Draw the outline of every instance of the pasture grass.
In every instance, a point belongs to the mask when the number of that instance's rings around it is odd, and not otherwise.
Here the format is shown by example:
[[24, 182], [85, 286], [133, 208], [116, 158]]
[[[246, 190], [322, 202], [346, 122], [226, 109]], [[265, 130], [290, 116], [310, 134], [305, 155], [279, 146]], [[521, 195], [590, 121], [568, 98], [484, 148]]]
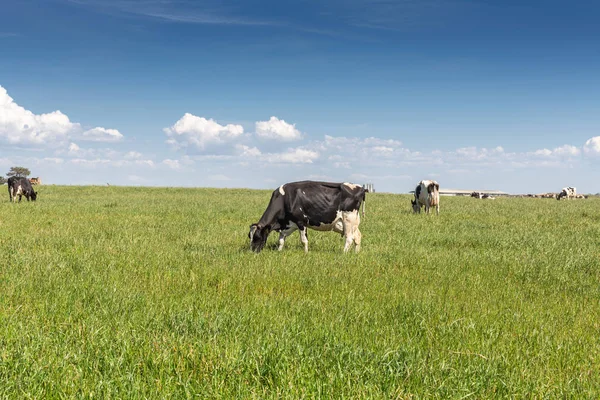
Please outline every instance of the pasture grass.
[[277, 235], [272, 234], [264, 251], [257, 255], [250, 252], [247, 236], [250, 223], [258, 221], [269, 200], [271, 191], [113, 187], [41, 186], [37, 203], [0, 203], [0, 246], [3, 262], [0, 272], [0, 397], [5, 398], [278, 398], [600, 398], [600, 199], [558, 202], [552, 199], [499, 199], [492, 201], [443, 196], [440, 215], [411, 215], [408, 195], [368, 194], [367, 215], [362, 221], [363, 245], [360, 254], [342, 254], [343, 238], [335, 233], [309, 231], [309, 254], [304, 254], [297, 232], [288, 239], [283, 253], [275, 250]]

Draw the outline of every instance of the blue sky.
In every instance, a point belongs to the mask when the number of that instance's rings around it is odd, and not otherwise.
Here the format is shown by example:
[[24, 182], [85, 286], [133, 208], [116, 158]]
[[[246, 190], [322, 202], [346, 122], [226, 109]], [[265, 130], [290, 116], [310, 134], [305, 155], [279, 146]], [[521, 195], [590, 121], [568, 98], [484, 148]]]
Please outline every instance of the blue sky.
[[577, 186], [580, 192], [600, 192], [600, 87], [600, 3], [591, 1], [472, 1], [416, 0], [278, 1], [104, 0], [23, 0], [2, 5], [0, 28], [0, 173], [14, 165], [27, 166], [46, 183], [274, 188], [287, 181], [310, 179], [374, 183], [377, 190], [401, 193], [412, 189], [420, 179], [434, 178], [445, 188], [496, 189], [512, 192], [558, 191], [565, 186]]

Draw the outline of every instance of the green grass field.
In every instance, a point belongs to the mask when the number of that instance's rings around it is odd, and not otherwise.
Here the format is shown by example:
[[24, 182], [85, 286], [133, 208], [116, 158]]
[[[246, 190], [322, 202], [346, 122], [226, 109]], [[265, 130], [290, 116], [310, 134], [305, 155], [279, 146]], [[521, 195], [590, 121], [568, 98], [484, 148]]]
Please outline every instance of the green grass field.
[[360, 254], [342, 254], [343, 237], [330, 232], [309, 232], [309, 254], [304, 254], [297, 232], [288, 239], [283, 253], [275, 250], [277, 236], [273, 233], [264, 251], [257, 255], [248, 251], [248, 226], [259, 219], [269, 200], [271, 191], [192, 189], [41, 186], [37, 203], [9, 204], [7, 192], [0, 206], [0, 390], [0, 398], [84, 397], [109, 398], [274, 397], [297, 398], [600, 398], [600, 199], [558, 202], [552, 199], [498, 199], [494, 201], [442, 197], [440, 217], [410, 214], [409, 195], [372, 194], [367, 196], [367, 216], [362, 221], [363, 245]]

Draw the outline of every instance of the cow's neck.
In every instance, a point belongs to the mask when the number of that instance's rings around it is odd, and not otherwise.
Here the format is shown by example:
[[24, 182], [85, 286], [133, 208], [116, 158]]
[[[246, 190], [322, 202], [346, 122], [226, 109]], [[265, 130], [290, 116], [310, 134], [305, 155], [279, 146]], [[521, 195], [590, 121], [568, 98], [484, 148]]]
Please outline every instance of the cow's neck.
[[276, 222], [278, 218], [279, 212], [267, 208], [267, 209], [262, 216], [258, 223], [259, 228], [270, 227], [271, 229]]

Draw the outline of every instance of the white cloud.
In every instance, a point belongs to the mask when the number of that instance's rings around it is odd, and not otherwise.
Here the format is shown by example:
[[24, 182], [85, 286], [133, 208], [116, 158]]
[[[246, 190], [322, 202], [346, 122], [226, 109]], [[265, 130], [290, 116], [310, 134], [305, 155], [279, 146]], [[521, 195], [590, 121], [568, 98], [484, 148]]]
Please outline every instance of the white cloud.
[[203, 151], [209, 145], [221, 145], [232, 141], [242, 136], [244, 131], [241, 125], [230, 124], [223, 126], [211, 119], [195, 116], [187, 112], [183, 117], [176, 122], [173, 126], [162, 129], [168, 137], [167, 143], [178, 149], [191, 147]]
[[4, 88], [0, 86], [0, 136], [10, 144], [26, 144], [41, 145], [65, 141], [68, 136], [69, 132], [79, 128], [79, 125], [72, 123], [66, 115], [59, 111], [37, 115], [15, 103]]
[[383, 155], [389, 155], [393, 153], [394, 151], [395, 150], [391, 147], [381, 146], [375, 146], [372, 148], [373, 152], [382, 154]]
[[153, 161], [151, 160], [136, 160], [133, 162], [137, 165], [141, 166], [154, 167], [155, 165]]
[[533, 152], [533, 155], [540, 156], [548, 157], [552, 155], [552, 151], [548, 149], [544, 148], [544, 149], [537, 150]]
[[402, 142], [394, 139], [384, 139], [373, 137], [364, 138], [352, 137], [336, 137], [325, 135], [324, 140], [314, 141], [308, 144], [304, 147], [318, 152], [322, 154], [330, 154], [328, 159], [335, 168], [350, 168], [367, 166], [385, 168], [396, 167], [401, 163], [411, 163], [421, 161], [427, 159], [419, 152], [412, 151], [402, 146]]
[[181, 169], [181, 164], [179, 161], [179, 160], [166, 159], [162, 161], [162, 165], [163, 164], [172, 169], [177, 170]]
[[273, 163], [305, 163], [310, 164], [319, 158], [319, 153], [311, 150], [297, 148], [295, 149], [290, 149], [286, 152], [282, 153], [271, 153], [266, 156], [266, 161]]
[[69, 160], [70, 163], [73, 164], [89, 168], [93, 168], [102, 166], [122, 168], [120, 167], [127, 167], [136, 166], [146, 168], [153, 168], [155, 165], [154, 161], [150, 160], [137, 160], [133, 161], [120, 159], [98, 158], [93, 158], [89, 159], [85, 158], [74, 158]]
[[56, 164], [62, 164], [64, 161], [64, 159], [60, 158], [51, 157], [47, 157], [42, 160], [43, 161]]
[[70, 163], [86, 167], [93, 167], [101, 165], [109, 165], [111, 164], [111, 160], [105, 159], [95, 159], [91, 160], [79, 158], [75, 158], [70, 160]]
[[80, 148], [77, 144], [73, 143], [70, 143], [68, 150], [69, 154], [75, 155], [80, 152]]
[[123, 135], [119, 131], [115, 129], [106, 129], [102, 127], [98, 127], [85, 131], [82, 135], [82, 139], [86, 140], [102, 142], [115, 142], [123, 140]]
[[242, 156], [247, 157], [257, 157], [261, 155], [262, 153], [259, 149], [255, 147], [251, 147], [244, 145], [240, 145], [236, 147]]
[[582, 151], [578, 147], [566, 144], [556, 148], [552, 150], [546, 148], [538, 150], [528, 153], [528, 154], [536, 156], [547, 157], [572, 157], [580, 155]]
[[130, 151], [126, 153], [124, 157], [126, 159], [140, 159], [142, 156], [142, 154], [138, 152], [134, 151]]
[[283, 120], [273, 116], [267, 121], [259, 121], [255, 123], [256, 134], [259, 138], [272, 140], [285, 141], [293, 141], [302, 139], [303, 135], [299, 130], [295, 128], [295, 124], [290, 124]]
[[365, 138], [351, 137], [336, 137], [325, 135], [324, 140], [319, 142], [318, 142], [322, 150], [338, 150], [345, 153], [363, 152], [367, 149], [377, 152], [392, 152], [395, 150], [402, 149], [402, 142], [391, 139], [384, 139], [372, 137]]
[[564, 145], [554, 149], [553, 152], [555, 155], [562, 156], [576, 156], [580, 154], [581, 150], [577, 147], [570, 145]]
[[[103, 158], [110, 159], [114, 159], [123, 158], [122, 153], [114, 150], [110, 148], [104, 148], [96, 149], [88, 148], [86, 149], [81, 147], [75, 143], [71, 142], [68, 147], [67, 155], [78, 158], [94, 159]], [[64, 154], [63, 150], [55, 152], [58, 154]]]
[[583, 147], [583, 150], [586, 155], [600, 155], [600, 136], [596, 136], [587, 140]]
[[[64, 145], [70, 137], [79, 135], [83, 130], [80, 124], [71, 122], [68, 117], [59, 110], [48, 113], [40, 114], [35, 114], [14, 102], [13, 98], [9, 96], [5, 88], [0, 85], [0, 140], [3, 140], [12, 145], [55, 146]], [[115, 137], [118, 135], [122, 136], [119, 132], [113, 129], [98, 128], [94, 128], [85, 132], [92, 136], [98, 135], [99, 132]]]

